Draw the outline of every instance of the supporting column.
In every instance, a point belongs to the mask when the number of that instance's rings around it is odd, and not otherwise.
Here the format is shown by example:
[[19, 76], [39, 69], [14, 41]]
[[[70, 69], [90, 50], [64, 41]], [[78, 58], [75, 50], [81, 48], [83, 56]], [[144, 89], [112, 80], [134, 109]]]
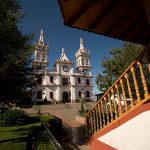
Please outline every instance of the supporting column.
[[71, 86], [71, 103], [76, 102], [76, 94], [75, 87]]
[[60, 86], [58, 86], [56, 92], [56, 101], [59, 103], [61, 103], [61, 91]]
[[[71, 75], [70, 79], [71, 85], [71, 103], [74, 102], [76, 102], [76, 95], [75, 82], [75, 77]], [[73, 74], [73, 68], [71, 71], [71, 74]]]
[[62, 95], [61, 90], [61, 76], [59, 74], [57, 77], [57, 83], [58, 87], [57, 85], [56, 96], [56, 101], [59, 103], [61, 103], [62, 98], [61, 97], [61, 93]]

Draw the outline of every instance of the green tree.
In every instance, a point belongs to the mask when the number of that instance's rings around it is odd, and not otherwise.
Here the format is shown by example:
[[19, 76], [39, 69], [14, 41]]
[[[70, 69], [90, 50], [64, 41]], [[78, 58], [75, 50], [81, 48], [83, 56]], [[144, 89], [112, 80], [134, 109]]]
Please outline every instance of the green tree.
[[128, 42], [124, 42], [122, 47], [120, 48], [115, 48], [110, 51], [110, 56], [105, 57], [101, 64], [104, 69], [103, 69], [102, 73], [98, 73], [96, 78], [96, 82], [97, 86], [100, 91], [105, 92], [114, 82], [127, 68], [139, 55], [141, 51], [142, 51], [144, 47], [140, 45], [134, 44]]
[[7, 100], [20, 99], [20, 97], [23, 97], [23, 93], [27, 90], [32, 82], [32, 78], [31, 71], [32, 73], [31, 64], [31, 57], [32, 51], [31, 40], [33, 36], [31, 34], [27, 35], [24, 35], [19, 29], [18, 25], [23, 15], [21, 10], [21, 4], [16, 0], [1, 0], [0, 3], [0, 100], [2, 101]]

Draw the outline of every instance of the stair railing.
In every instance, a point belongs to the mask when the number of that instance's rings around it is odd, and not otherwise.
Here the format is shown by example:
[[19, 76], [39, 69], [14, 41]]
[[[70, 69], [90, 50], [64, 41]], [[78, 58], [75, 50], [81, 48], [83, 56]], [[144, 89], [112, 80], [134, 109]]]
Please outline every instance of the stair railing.
[[86, 117], [87, 135], [89, 139], [94, 133], [95, 133], [108, 125], [119, 117], [131, 110], [137, 105], [142, 103], [150, 99], [150, 49], [150, 45], [148, 45], [142, 52], [138, 58], [134, 61], [131, 64], [124, 72], [114, 83], [105, 93], [97, 103], [93, 109], [87, 113]]

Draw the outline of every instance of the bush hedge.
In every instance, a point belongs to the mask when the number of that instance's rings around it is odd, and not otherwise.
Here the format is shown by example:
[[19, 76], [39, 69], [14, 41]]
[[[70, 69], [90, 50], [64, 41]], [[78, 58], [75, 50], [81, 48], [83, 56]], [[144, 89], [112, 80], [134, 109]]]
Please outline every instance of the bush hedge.
[[19, 125], [23, 124], [25, 116], [24, 117], [24, 112], [21, 110], [13, 109], [9, 109], [4, 113], [0, 114], [0, 126], [10, 126]]

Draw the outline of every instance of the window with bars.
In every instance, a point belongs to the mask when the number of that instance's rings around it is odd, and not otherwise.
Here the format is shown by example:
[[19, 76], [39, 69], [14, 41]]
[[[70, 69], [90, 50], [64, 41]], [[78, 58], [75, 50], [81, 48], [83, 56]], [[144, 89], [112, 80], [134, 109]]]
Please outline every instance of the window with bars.
[[42, 99], [42, 91], [38, 91], [37, 94], [37, 99]]
[[53, 99], [53, 92], [50, 92], [50, 99]]
[[90, 92], [88, 91], [86, 91], [86, 97], [90, 97]]
[[81, 79], [79, 77], [78, 79], [78, 83], [80, 84], [81, 83]]
[[50, 76], [50, 82], [53, 83], [53, 76]]
[[86, 79], [86, 85], [89, 85], [89, 79]]
[[78, 94], [79, 98], [81, 98], [81, 91], [79, 91]]
[[69, 84], [68, 79], [69, 78], [62, 78], [62, 85], [68, 85]]

